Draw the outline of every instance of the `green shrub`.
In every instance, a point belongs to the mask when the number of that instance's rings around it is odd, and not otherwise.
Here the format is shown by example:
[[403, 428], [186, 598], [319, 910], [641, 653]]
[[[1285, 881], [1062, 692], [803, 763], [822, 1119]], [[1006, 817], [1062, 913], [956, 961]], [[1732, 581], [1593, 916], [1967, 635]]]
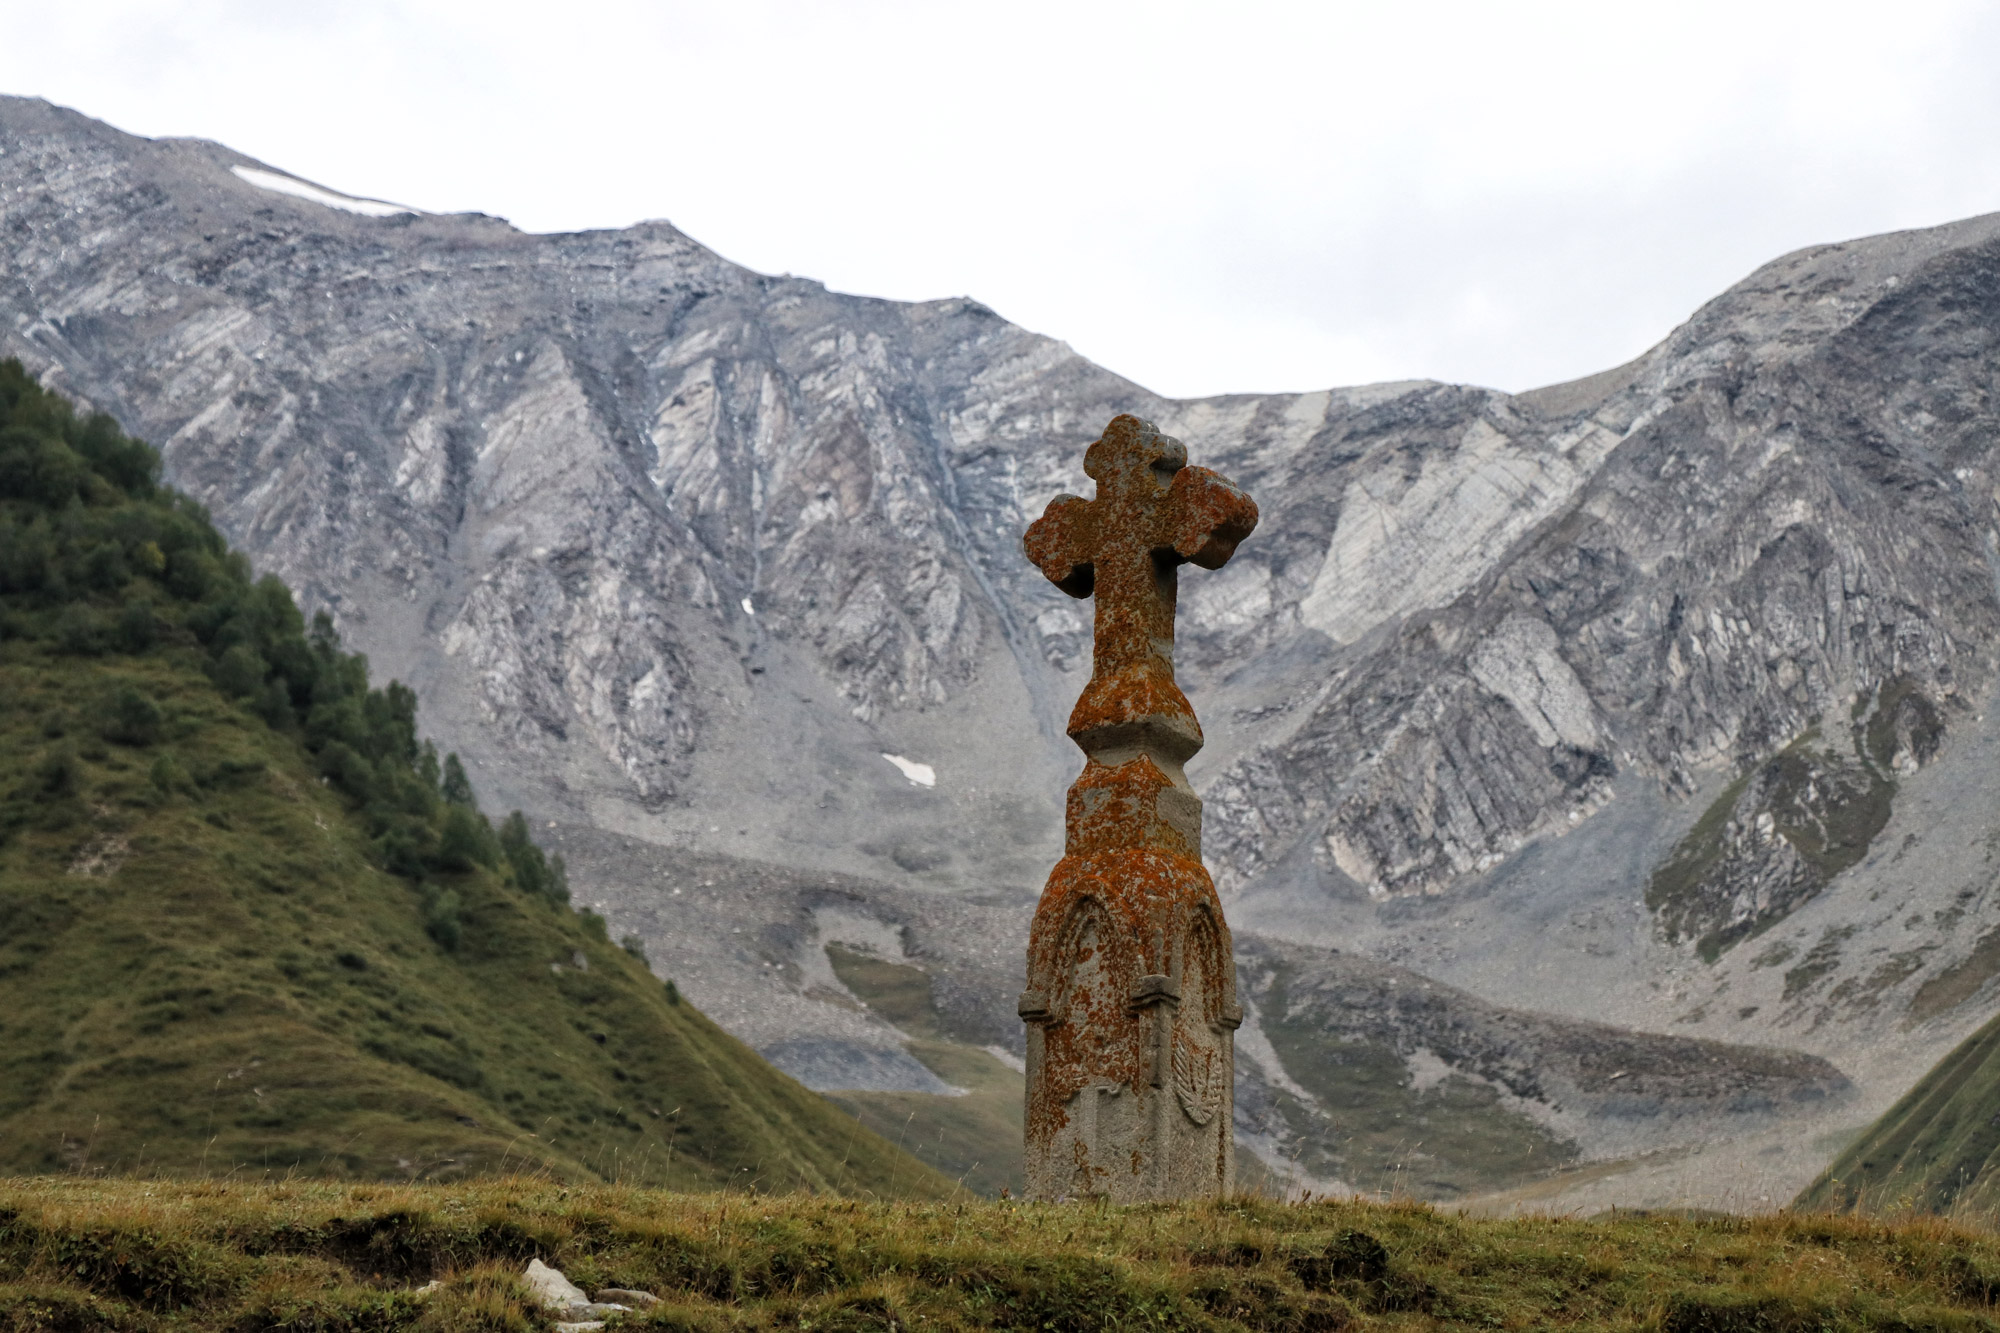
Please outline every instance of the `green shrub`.
[[167, 589], [180, 598], [192, 602], [201, 601], [214, 585], [223, 580], [218, 563], [206, 550], [186, 549], [169, 553], [167, 557], [166, 578]]
[[35, 774], [39, 793], [48, 797], [65, 797], [80, 793], [83, 780], [82, 766], [74, 746], [66, 744], [49, 751], [36, 765]]
[[162, 753], [155, 758], [149, 770], [149, 781], [162, 796], [191, 793], [194, 789], [194, 783], [186, 771], [172, 755]]
[[447, 756], [444, 764], [441, 791], [442, 798], [449, 804], [470, 806], [476, 804], [475, 796], [469, 779], [458, 756], [454, 753]]
[[130, 746], [147, 746], [158, 742], [164, 723], [164, 715], [156, 703], [133, 687], [125, 686], [119, 689], [107, 706], [101, 730], [106, 740]]
[[25, 500], [52, 509], [62, 507], [78, 494], [85, 474], [82, 461], [59, 441], [16, 426], [0, 429], [0, 498]]
[[469, 871], [476, 866], [494, 867], [500, 859], [500, 848], [492, 830], [483, 816], [470, 806], [450, 805], [445, 810], [443, 826], [440, 832], [436, 861], [441, 869], [459, 872]]
[[213, 676], [218, 686], [231, 695], [240, 698], [260, 693], [268, 671], [266, 664], [254, 649], [244, 644], [238, 644], [227, 649], [216, 662], [213, 669]]
[[463, 939], [463, 925], [460, 900], [456, 893], [426, 885], [424, 891], [424, 924], [426, 932], [434, 942], [448, 951], [456, 951]]
[[121, 591], [132, 577], [122, 547], [114, 541], [106, 541], [92, 548], [85, 556], [83, 570], [86, 583], [94, 590], [107, 593]]
[[38, 524], [7, 521], [0, 525], [0, 593], [18, 593], [39, 591], [45, 584], [49, 575], [50, 545], [46, 531]]
[[71, 603], [63, 608], [56, 618], [54, 635], [58, 650], [66, 655], [79, 656], [97, 656], [108, 648], [108, 635], [102, 619], [91, 607], [81, 603]]
[[252, 701], [252, 710], [274, 730], [286, 730], [294, 719], [289, 691], [281, 680], [274, 679], [267, 682]]
[[120, 614], [116, 631], [116, 643], [121, 652], [136, 655], [148, 651], [155, 643], [158, 632], [155, 614], [149, 601], [140, 597], [127, 600]]
[[560, 855], [550, 860], [532, 840], [524, 815], [516, 809], [503, 821], [498, 834], [499, 846], [512, 872], [516, 885], [528, 893], [545, 897], [559, 903], [567, 903], [569, 896], [565, 868]]

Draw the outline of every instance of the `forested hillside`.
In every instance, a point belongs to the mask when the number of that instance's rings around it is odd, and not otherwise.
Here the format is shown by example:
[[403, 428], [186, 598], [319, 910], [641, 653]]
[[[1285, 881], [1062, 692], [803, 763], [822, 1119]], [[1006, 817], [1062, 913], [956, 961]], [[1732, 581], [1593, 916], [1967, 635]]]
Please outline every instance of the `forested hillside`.
[[81, 417], [12, 362], [0, 363], [0, 877], [0, 1171], [262, 1171], [422, 1177], [518, 1169], [679, 1185], [933, 1193], [948, 1185], [717, 1029], [569, 900], [562, 861], [545, 857], [518, 811], [495, 827], [479, 809], [463, 765], [419, 738], [416, 695], [396, 683], [371, 687], [366, 659], [344, 651], [325, 616], [306, 624], [286, 586], [229, 549], [199, 506], [158, 482], [159, 455], [102, 415]]

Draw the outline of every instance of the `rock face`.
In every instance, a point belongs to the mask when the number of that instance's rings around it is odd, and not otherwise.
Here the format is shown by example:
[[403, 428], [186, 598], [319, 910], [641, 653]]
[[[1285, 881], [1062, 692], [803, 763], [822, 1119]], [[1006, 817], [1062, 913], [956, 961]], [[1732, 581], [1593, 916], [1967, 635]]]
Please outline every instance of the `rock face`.
[[[733, 857], [1011, 910], [1060, 852], [1052, 794], [1073, 774], [1061, 720], [1090, 663], [1084, 619], [1016, 554], [1025, 519], [1080, 482], [1077, 447], [1118, 411], [1146, 416], [1266, 502], [1258, 541], [1181, 600], [1181, 680], [1219, 735], [1187, 772], [1206, 803], [1208, 864], [1240, 933], [1371, 955], [1506, 1006], [1832, 1056], [1856, 1082], [1850, 1121], [1879, 1110], [1988, 1011], [1999, 965], [1978, 948], [1997, 912], [1984, 840], [2000, 833], [1986, 721], [2000, 635], [1995, 588], [2000, 217], [1805, 250], [1761, 268], [1629, 366], [1525, 395], [1423, 382], [1182, 402], [1159, 398], [964, 299], [900, 305], [741, 270], [659, 222], [616, 232], [528, 236], [493, 218], [361, 211], [260, 187], [262, 165], [210, 143], [139, 140], [40, 102], [0, 98], [0, 349], [164, 446], [171, 481], [203, 498], [232, 537], [338, 618], [348, 639], [435, 701], [426, 726], [467, 757], [488, 802], [660, 849], [666, 865]], [[823, 1068], [863, 1068], [871, 1028], [746, 957], [726, 967], [661, 938], [653, 956], [702, 962], [711, 1012], [745, 1012], [782, 991]], [[635, 858], [605, 860], [586, 889], [616, 918], [664, 920], [663, 885]]]

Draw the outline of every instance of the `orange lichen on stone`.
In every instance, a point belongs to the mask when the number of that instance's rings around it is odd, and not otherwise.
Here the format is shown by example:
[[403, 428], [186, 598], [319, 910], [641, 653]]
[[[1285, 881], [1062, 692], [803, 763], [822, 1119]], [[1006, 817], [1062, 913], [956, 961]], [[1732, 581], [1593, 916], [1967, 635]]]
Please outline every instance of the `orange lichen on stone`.
[[1024, 536], [1025, 553], [1048, 578], [1070, 596], [1096, 598], [1094, 670], [1070, 718], [1068, 733], [1086, 753], [1086, 768], [1068, 793], [1066, 854], [1052, 872], [1032, 925], [1021, 1015], [1028, 1024], [1027, 1179], [1029, 1196], [1048, 1199], [1102, 1195], [1122, 1201], [1227, 1193], [1233, 1184], [1233, 1033], [1240, 1020], [1229, 934], [1212, 884], [1200, 860], [1201, 807], [1181, 767], [1202, 745], [1202, 730], [1172, 674], [1178, 565], [1219, 568], [1257, 524], [1257, 508], [1245, 493], [1207, 469], [1188, 466], [1184, 446], [1135, 417], [1121, 414], [1087, 450], [1084, 470], [1098, 485], [1095, 499], [1059, 495]]

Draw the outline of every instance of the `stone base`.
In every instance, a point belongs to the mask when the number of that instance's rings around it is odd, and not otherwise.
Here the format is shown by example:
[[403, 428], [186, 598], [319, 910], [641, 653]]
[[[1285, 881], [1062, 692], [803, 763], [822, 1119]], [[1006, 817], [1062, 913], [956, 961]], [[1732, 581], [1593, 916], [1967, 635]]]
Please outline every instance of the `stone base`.
[[1031, 931], [1028, 988], [1020, 1009], [1029, 1025], [1026, 1124], [1027, 1195], [1046, 1200], [1100, 1196], [1123, 1202], [1221, 1195], [1233, 1189], [1233, 1031], [1239, 1020], [1231, 943], [1210, 879], [1198, 861], [1152, 849], [1123, 848], [1064, 857], [1050, 877]]

